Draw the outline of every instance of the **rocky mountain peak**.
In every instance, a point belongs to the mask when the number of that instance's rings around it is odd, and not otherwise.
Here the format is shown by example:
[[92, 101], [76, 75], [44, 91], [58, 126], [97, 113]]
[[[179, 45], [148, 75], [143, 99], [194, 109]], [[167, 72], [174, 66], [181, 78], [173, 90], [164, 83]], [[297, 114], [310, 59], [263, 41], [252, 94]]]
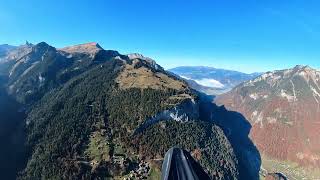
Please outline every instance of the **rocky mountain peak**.
[[45, 42], [41, 42], [37, 44], [33, 46], [32, 45], [32, 50], [36, 52], [42, 53], [46, 51], [53, 50], [55, 50], [55, 48], [49, 45]]
[[82, 44], [82, 46], [90, 47], [95, 48], [93, 47], [100, 49], [104, 49], [100, 46], [101, 45], [96, 42], [90, 42], [88, 43]]
[[284, 84], [288, 82], [289, 81], [299, 81], [303, 80], [308, 84], [312, 82], [317, 83], [320, 79], [320, 72], [317, 70], [308, 66], [298, 65], [294, 67], [289, 69], [272, 71], [268, 72], [265, 73], [252, 80], [248, 81], [244, 83], [244, 86], [252, 86], [257, 83], [261, 82], [265, 82], [274, 88], [279, 87], [280, 84]]
[[142, 54], [136, 53], [131, 53], [133, 54], [128, 54], [127, 56], [130, 60], [134, 60], [134, 63], [139, 63], [135, 60], [142, 60], [146, 62], [147, 64], [148, 65], [155, 69], [155, 70], [159, 70], [163, 71], [164, 70], [161, 66], [156, 63], [156, 61], [148, 57], [143, 56]]
[[25, 44], [25, 46], [33, 46], [33, 44], [28, 41], [26, 41]]
[[306, 65], [297, 65], [292, 69], [298, 70], [309, 69], [309, 70], [312, 69], [310, 66]]
[[89, 42], [91, 43], [87, 43], [71, 46], [65, 47], [59, 50], [70, 53], [82, 53], [93, 54], [101, 50], [103, 50], [103, 49], [98, 43], [94, 42]]
[[136, 53], [132, 53], [130, 54], [126, 55], [130, 58], [128, 59], [132, 59], [131, 60], [135, 59], [150, 60], [154, 60], [148, 57], [143, 56], [142, 54]]

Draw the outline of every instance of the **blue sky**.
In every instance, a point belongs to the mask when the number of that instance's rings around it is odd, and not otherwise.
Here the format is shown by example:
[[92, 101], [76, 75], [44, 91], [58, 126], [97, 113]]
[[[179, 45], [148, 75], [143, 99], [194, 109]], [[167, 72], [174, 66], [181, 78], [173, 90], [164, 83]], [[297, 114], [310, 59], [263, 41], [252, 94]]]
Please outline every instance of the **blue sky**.
[[0, 44], [6, 43], [15, 45], [22, 44], [26, 40], [35, 43], [44, 41], [56, 47], [61, 47], [69, 45], [95, 41], [106, 49], [115, 49], [122, 53], [138, 52], [155, 59], [162, 67], [169, 68], [184, 65], [203, 65], [249, 72], [259, 72], [277, 69], [289, 68], [297, 64], [309, 65], [315, 68], [320, 68], [320, 2], [309, 0], [270, 0], [266, 1], [260, 0], [165, 0], [158, 1], [146, 0], [93, 0], [89, 1], [59, 0], [35, 0], [31, 1], [1, 0], [0, 5]]

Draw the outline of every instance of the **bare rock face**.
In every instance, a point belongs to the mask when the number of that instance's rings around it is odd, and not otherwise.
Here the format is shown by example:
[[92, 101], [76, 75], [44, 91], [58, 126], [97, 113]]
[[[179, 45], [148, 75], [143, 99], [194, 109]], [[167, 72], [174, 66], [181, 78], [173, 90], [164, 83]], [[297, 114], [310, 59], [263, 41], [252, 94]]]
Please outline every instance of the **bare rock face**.
[[193, 120], [198, 120], [199, 118], [199, 105], [197, 101], [190, 96], [190, 97], [184, 100], [183, 102], [172, 108], [161, 112], [146, 120], [142, 125], [137, 128], [135, 133], [137, 133], [141, 132], [147, 128], [161, 121], [175, 121], [184, 123]]
[[319, 139], [320, 135], [320, 72], [307, 66], [297, 66], [291, 69], [268, 72], [252, 80], [243, 83], [236, 87], [231, 91], [223, 95], [217, 97], [216, 103], [220, 105], [225, 105], [228, 109], [240, 112], [249, 120], [252, 127], [250, 134], [251, 137], [261, 153], [275, 159], [295, 162], [302, 166], [320, 167], [320, 143]]
[[157, 70], [162, 70], [163, 72], [163, 68], [161, 66], [156, 63], [156, 61], [148, 57], [146, 57], [141, 54], [135, 53], [131, 53], [133, 54], [129, 54], [127, 55], [130, 60], [133, 60], [138, 59], [146, 61], [151, 67]]
[[66, 47], [59, 50], [64, 51], [70, 53], [89, 53], [93, 54], [103, 49], [98, 43], [94, 42], [92, 42], [88, 43], [82, 44]]

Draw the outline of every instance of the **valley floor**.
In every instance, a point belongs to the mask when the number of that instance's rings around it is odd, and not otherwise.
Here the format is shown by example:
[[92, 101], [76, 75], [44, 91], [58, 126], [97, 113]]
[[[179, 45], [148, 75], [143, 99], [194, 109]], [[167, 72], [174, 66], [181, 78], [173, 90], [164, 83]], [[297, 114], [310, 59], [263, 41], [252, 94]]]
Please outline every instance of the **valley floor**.
[[[266, 156], [267, 155], [260, 155], [262, 156], [262, 160], [261, 171], [266, 171], [269, 173], [273, 173], [277, 172], [283, 174], [288, 178], [286, 179], [295, 180], [320, 180], [320, 170], [318, 169], [309, 169], [300, 167], [297, 163], [286, 161], [282, 161], [276, 160]], [[264, 177], [261, 172], [260, 179], [264, 180]]]

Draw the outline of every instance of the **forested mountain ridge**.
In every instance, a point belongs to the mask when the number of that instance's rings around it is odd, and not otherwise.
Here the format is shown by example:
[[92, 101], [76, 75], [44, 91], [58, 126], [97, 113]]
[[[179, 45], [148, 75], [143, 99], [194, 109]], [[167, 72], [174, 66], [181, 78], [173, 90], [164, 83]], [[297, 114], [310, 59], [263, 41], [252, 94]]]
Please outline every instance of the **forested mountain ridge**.
[[[11, 53], [0, 65], [2, 73], [5, 77], [5, 86], [8, 93], [23, 105], [27, 118], [23, 121], [26, 131], [26, 147], [28, 160], [18, 176], [19, 179], [82, 179], [112, 177], [128, 177], [131, 171], [136, 171], [137, 165], [146, 161], [153, 175], [160, 171], [158, 167], [165, 152], [172, 146], [180, 146], [190, 151], [213, 179], [239, 179], [238, 161], [228, 140], [221, 129], [210, 121], [202, 120], [199, 115], [199, 99], [197, 93], [190, 89], [186, 83], [169, 74], [152, 60], [135, 55], [126, 56], [115, 51], [105, 50], [96, 43], [90, 43], [59, 49], [54, 48], [44, 42], [36, 45], [27, 45], [19, 47], [15, 50], [18, 54]], [[147, 121], [152, 123], [144, 126]]]

